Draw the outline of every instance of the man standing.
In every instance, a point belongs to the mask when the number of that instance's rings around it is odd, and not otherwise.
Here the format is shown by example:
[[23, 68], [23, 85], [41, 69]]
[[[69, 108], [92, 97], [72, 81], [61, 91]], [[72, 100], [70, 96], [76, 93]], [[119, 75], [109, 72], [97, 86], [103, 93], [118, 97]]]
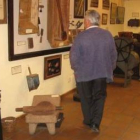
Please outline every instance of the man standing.
[[77, 88], [79, 95], [80, 93], [81, 104], [83, 115], [83, 119], [84, 117], [83, 123], [90, 126], [91, 129], [95, 132], [99, 132], [99, 128], [102, 118], [104, 106], [106, 95], [106, 91], [107, 83], [113, 81], [113, 70], [114, 70], [116, 66], [117, 54], [114, 40], [110, 32], [106, 30], [99, 28], [99, 26], [100, 16], [98, 12], [94, 10], [88, 10], [85, 15], [84, 22], [85, 28], [86, 30], [80, 33], [76, 38], [70, 51], [70, 60], [71, 66], [74, 71], [75, 77], [77, 84]]

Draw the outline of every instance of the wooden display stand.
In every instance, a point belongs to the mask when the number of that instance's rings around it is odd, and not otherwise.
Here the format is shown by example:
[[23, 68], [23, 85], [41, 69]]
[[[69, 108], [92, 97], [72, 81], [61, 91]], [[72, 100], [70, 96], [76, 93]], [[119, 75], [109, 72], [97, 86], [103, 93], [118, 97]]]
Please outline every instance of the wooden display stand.
[[[29, 132], [30, 134], [34, 134], [36, 130], [37, 125], [40, 123], [45, 123], [48, 129], [49, 133], [49, 134], [54, 135], [55, 133], [55, 124], [56, 124], [59, 113], [59, 111], [55, 111], [54, 113], [47, 115], [43, 115], [39, 114], [39, 115], [30, 114], [30, 113], [26, 115], [26, 121], [29, 125]], [[34, 96], [33, 100], [33, 104], [31, 105], [35, 106], [39, 103], [43, 101], [48, 101], [54, 105], [56, 106], [60, 106], [60, 99], [59, 95], [58, 97], [53, 97], [50, 95], [37, 95], [35, 96]]]

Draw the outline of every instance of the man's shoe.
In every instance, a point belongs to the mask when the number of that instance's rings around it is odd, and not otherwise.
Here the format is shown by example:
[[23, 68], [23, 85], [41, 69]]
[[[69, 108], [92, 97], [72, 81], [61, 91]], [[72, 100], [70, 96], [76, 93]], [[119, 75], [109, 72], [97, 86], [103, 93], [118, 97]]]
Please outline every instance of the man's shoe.
[[83, 122], [83, 124], [90, 127], [91, 125], [92, 124]]
[[93, 124], [89, 127], [91, 128], [93, 132], [99, 133], [100, 131], [98, 125], [94, 124]]

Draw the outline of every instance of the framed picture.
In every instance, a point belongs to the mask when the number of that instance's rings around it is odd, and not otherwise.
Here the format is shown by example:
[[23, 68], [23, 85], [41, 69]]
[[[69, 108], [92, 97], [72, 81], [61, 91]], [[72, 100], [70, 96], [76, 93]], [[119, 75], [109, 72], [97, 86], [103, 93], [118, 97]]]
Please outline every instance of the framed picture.
[[0, 0], [0, 24], [8, 23], [7, 22], [7, 11], [6, 13], [7, 9], [7, 4], [6, 0]]
[[[48, 1], [54, 2], [56, 1], [48, 0], [42, 0], [42, 3], [41, 8], [38, 0], [28, 0], [28, 4], [26, 0], [7, 0], [8, 2], [8, 22], [9, 20], [8, 26], [8, 30], [9, 50], [9, 61], [19, 60], [22, 59], [34, 57], [51, 54], [63, 52], [71, 50], [70, 49], [70, 44], [66, 45], [59, 46], [54, 49], [54, 48], [49, 41], [48, 36], [49, 36], [47, 28], [48, 28], [47, 19], [48, 7], [46, 7]], [[65, 44], [64, 43], [61, 39], [57, 38], [61, 44]], [[58, 12], [56, 8], [55, 7], [56, 12]], [[60, 25], [59, 22], [58, 20], [58, 24]], [[50, 39], [51, 41], [51, 36]]]
[[97, 9], [99, 1], [100, 0], [91, 0], [90, 5], [90, 7], [96, 7]]
[[103, 0], [102, 3], [102, 8], [105, 9], [109, 10], [110, 2], [110, 0]]
[[110, 16], [110, 24], [115, 24], [116, 23], [116, 19], [117, 9], [117, 4], [115, 3], [111, 3]]
[[125, 9], [124, 7], [119, 7], [118, 5], [117, 9], [117, 13], [116, 24], [123, 24], [124, 23], [124, 19]]
[[102, 15], [102, 23], [103, 25], [107, 25], [107, 21], [108, 15], [104, 13]]
[[57, 56], [45, 57], [44, 60], [44, 80], [50, 78], [60, 75], [61, 75], [61, 68], [62, 62], [61, 64], [62, 59], [62, 55], [55, 55]]
[[74, 0], [74, 18], [84, 18], [84, 14], [87, 9], [87, 0]]

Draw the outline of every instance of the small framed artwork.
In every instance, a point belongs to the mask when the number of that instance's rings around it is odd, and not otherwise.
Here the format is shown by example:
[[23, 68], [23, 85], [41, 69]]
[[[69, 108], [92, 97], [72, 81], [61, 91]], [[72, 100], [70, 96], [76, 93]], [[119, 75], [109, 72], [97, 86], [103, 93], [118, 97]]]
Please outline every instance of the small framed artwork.
[[115, 24], [116, 23], [116, 19], [117, 9], [117, 4], [115, 3], [111, 3], [110, 17], [110, 24]]
[[84, 18], [84, 14], [87, 8], [87, 0], [74, 0], [74, 18]]
[[103, 0], [103, 1], [102, 5], [103, 3], [102, 8], [108, 10], [109, 10], [110, 2], [109, 0]]
[[44, 58], [44, 80], [50, 78], [60, 75], [61, 75], [61, 67], [62, 63], [61, 65], [62, 61], [61, 63], [62, 59], [62, 55], [55, 55], [57, 56], [52, 56]]
[[104, 13], [102, 15], [102, 23], [103, 25], [107, 25], [107, 23], [108, 15]]
[[4, 24], [7, 23], [7, 11], [6, 13], [7, 10], [6, 5], [7, 7], [6, 0], [0, 0], [0, 24]]
[[124, 19], [125, 9], [124, 7], [119, 7], [118, 5], [117, 9], [117, 13], [116, 24], [123, 24], [124, 23]]
[[97, 9], [99, 1], [100, 0], [91, 0], [90, 5], [90, 7], [96, 7]]

